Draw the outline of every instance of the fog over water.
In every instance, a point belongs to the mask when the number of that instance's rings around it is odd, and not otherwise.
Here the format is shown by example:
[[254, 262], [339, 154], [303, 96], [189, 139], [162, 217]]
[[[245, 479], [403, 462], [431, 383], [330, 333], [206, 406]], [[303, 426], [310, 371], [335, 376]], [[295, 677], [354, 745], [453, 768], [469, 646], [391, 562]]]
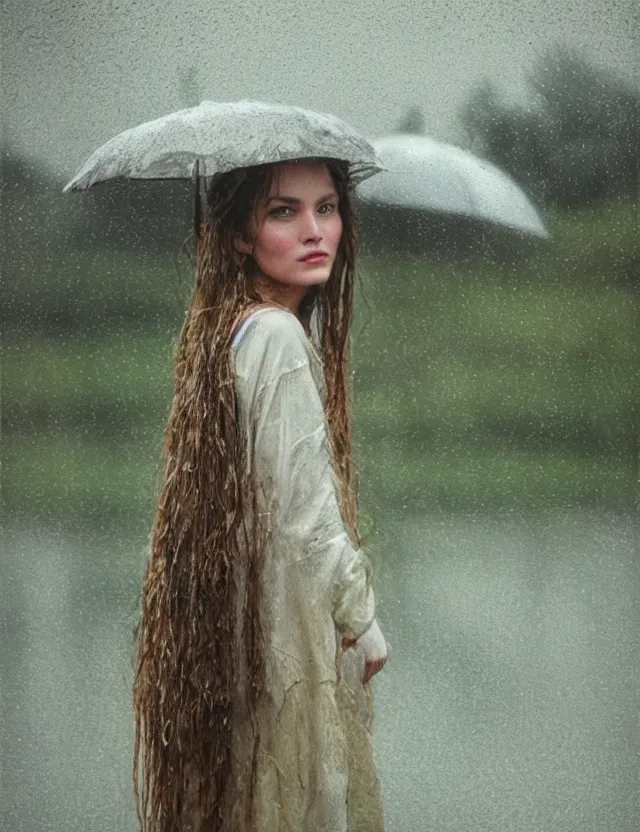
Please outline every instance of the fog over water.
[[[378, 548], [388, 550], [378, 567], [379, 612], [390, 646], [390, 661], [375, 682], [375, 740], [389, 832], [427, 829], [439, 832], [632, 832], [640, 827], [638, 712], [640, 708], [640, 570], [637, 518], [580, 511], [558, 511], [535, 517], [441, 516], [418, 518], [386, 526]], [[0, 644], [2, 709], [2, 829], [13, 832], [83, 832], [135, 829], [130, 782], [131, 743], [130, 652], [141, 565], [142, 543], [128, 540], [77, 540], [24, 528], [8, 534], [0, 596], [4, 630]]]

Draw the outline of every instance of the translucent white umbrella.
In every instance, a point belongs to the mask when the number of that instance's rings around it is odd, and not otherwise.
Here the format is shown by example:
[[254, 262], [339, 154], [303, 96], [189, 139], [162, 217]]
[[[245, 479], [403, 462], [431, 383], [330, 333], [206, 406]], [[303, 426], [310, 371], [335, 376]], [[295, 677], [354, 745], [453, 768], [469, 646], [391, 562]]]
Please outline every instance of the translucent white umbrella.
[[124, 131], [103, 145], [90, 156], [64, 190], [84, 190], [96, 183], [116, 178], [153, 179], [197, 179], [238, 168], [297, 159], [318, 157], [339, 159], [348, 163], [351, 181], [357, 183], [383, 169], [371, 144], [339, 118], [291, 106], [248, 101], [218, 103], [204, 100], [199, 106], [181, 110]]
[[521, 188], [506, 174], [494, 165], [460, 148], [419, 135], [398, 134], [376, 140], [372, 143], [386, 170], [374, 178], [358, 186], [357, 194], [363, 202], [412, 210], [418, 212], [460, 215], [503, 226], [547, 239], [548, 234], [538, 212]]

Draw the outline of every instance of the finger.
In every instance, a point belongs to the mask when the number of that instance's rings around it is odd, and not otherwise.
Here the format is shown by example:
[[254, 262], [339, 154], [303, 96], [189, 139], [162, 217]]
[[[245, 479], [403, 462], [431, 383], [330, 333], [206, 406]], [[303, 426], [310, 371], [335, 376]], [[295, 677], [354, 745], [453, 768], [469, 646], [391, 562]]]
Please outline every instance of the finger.
[[363, 683], [365, 684], [370, 681], [371, 678], [376, 674], [378, 670], [376, 666], [377, 663], [372, 662], [366, 664], [363, 675]]
[[363, 683], [366, 683], [375, 675], [381, 670], [385, 663], [386, 659], [380, 659], [370, 662], [366, 662], [363, 675]]

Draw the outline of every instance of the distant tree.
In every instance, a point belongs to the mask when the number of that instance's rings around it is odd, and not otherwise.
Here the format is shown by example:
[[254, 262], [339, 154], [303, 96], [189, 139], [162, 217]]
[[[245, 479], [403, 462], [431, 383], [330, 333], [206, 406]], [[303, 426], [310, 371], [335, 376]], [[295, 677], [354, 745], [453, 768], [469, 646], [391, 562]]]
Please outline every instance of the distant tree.
[[396, 128], [396, 132], [414, 134], [424, 134], [426, 131], [426, 125], [424, 115], [418, 106], [411, 106], [401, 120]]
[[471, 93], [462, 112], [461, 117], [472, 152], [484, 157], [510, 174], [538, 201], [543, 201], [547, 198], [548, 182], [548, 153], [546, 133], [544, 127], [544, 115], [534, 107], [504, 105], [500, 100], [493, 86], [486, 80]]
[[640, 155], [640, 92], [612, 73], [593, 66], [584, 58], [567, 48], [558, 48], [537, 60], [530, 78], [530, 85], [544, 112], [549, 149], [550, 174], [558, 187], [551, 193], [561, 202], [584, 201], [602, 196], [620, 195], [638, 197], [638, 163]]
[[472, 91], [461, 113], [461, 120], [472, 149], [507, 171], [537, 199], [564, 204], [584, 203], [605, 196], [620, 195], [633, 198], [638, 196], [638, 172], [640, 124], [640, 92], [612, 74], [596, 67], [566, 47], [557, 46], [537, 60], [528, 80], [530, 95], [528, 104], [508, 105], [500, 101], [492, 86], [485, 82]]

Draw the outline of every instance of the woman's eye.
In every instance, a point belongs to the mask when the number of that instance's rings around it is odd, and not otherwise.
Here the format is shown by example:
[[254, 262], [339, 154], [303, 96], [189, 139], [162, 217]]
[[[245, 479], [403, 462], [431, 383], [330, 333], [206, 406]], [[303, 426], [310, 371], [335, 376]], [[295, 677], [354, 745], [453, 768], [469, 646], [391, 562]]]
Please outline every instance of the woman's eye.
[[290, 216], [292, 209], [287, 206], [280, 206], [270, 211], [270, 216], [277, 217], [281, 217]]
[[323, 205], [319, 208], [320, 213], [326, 214], [331, 213], [337, 209], [337, 205], [332, 202], [331, 203], [327, 203]]

